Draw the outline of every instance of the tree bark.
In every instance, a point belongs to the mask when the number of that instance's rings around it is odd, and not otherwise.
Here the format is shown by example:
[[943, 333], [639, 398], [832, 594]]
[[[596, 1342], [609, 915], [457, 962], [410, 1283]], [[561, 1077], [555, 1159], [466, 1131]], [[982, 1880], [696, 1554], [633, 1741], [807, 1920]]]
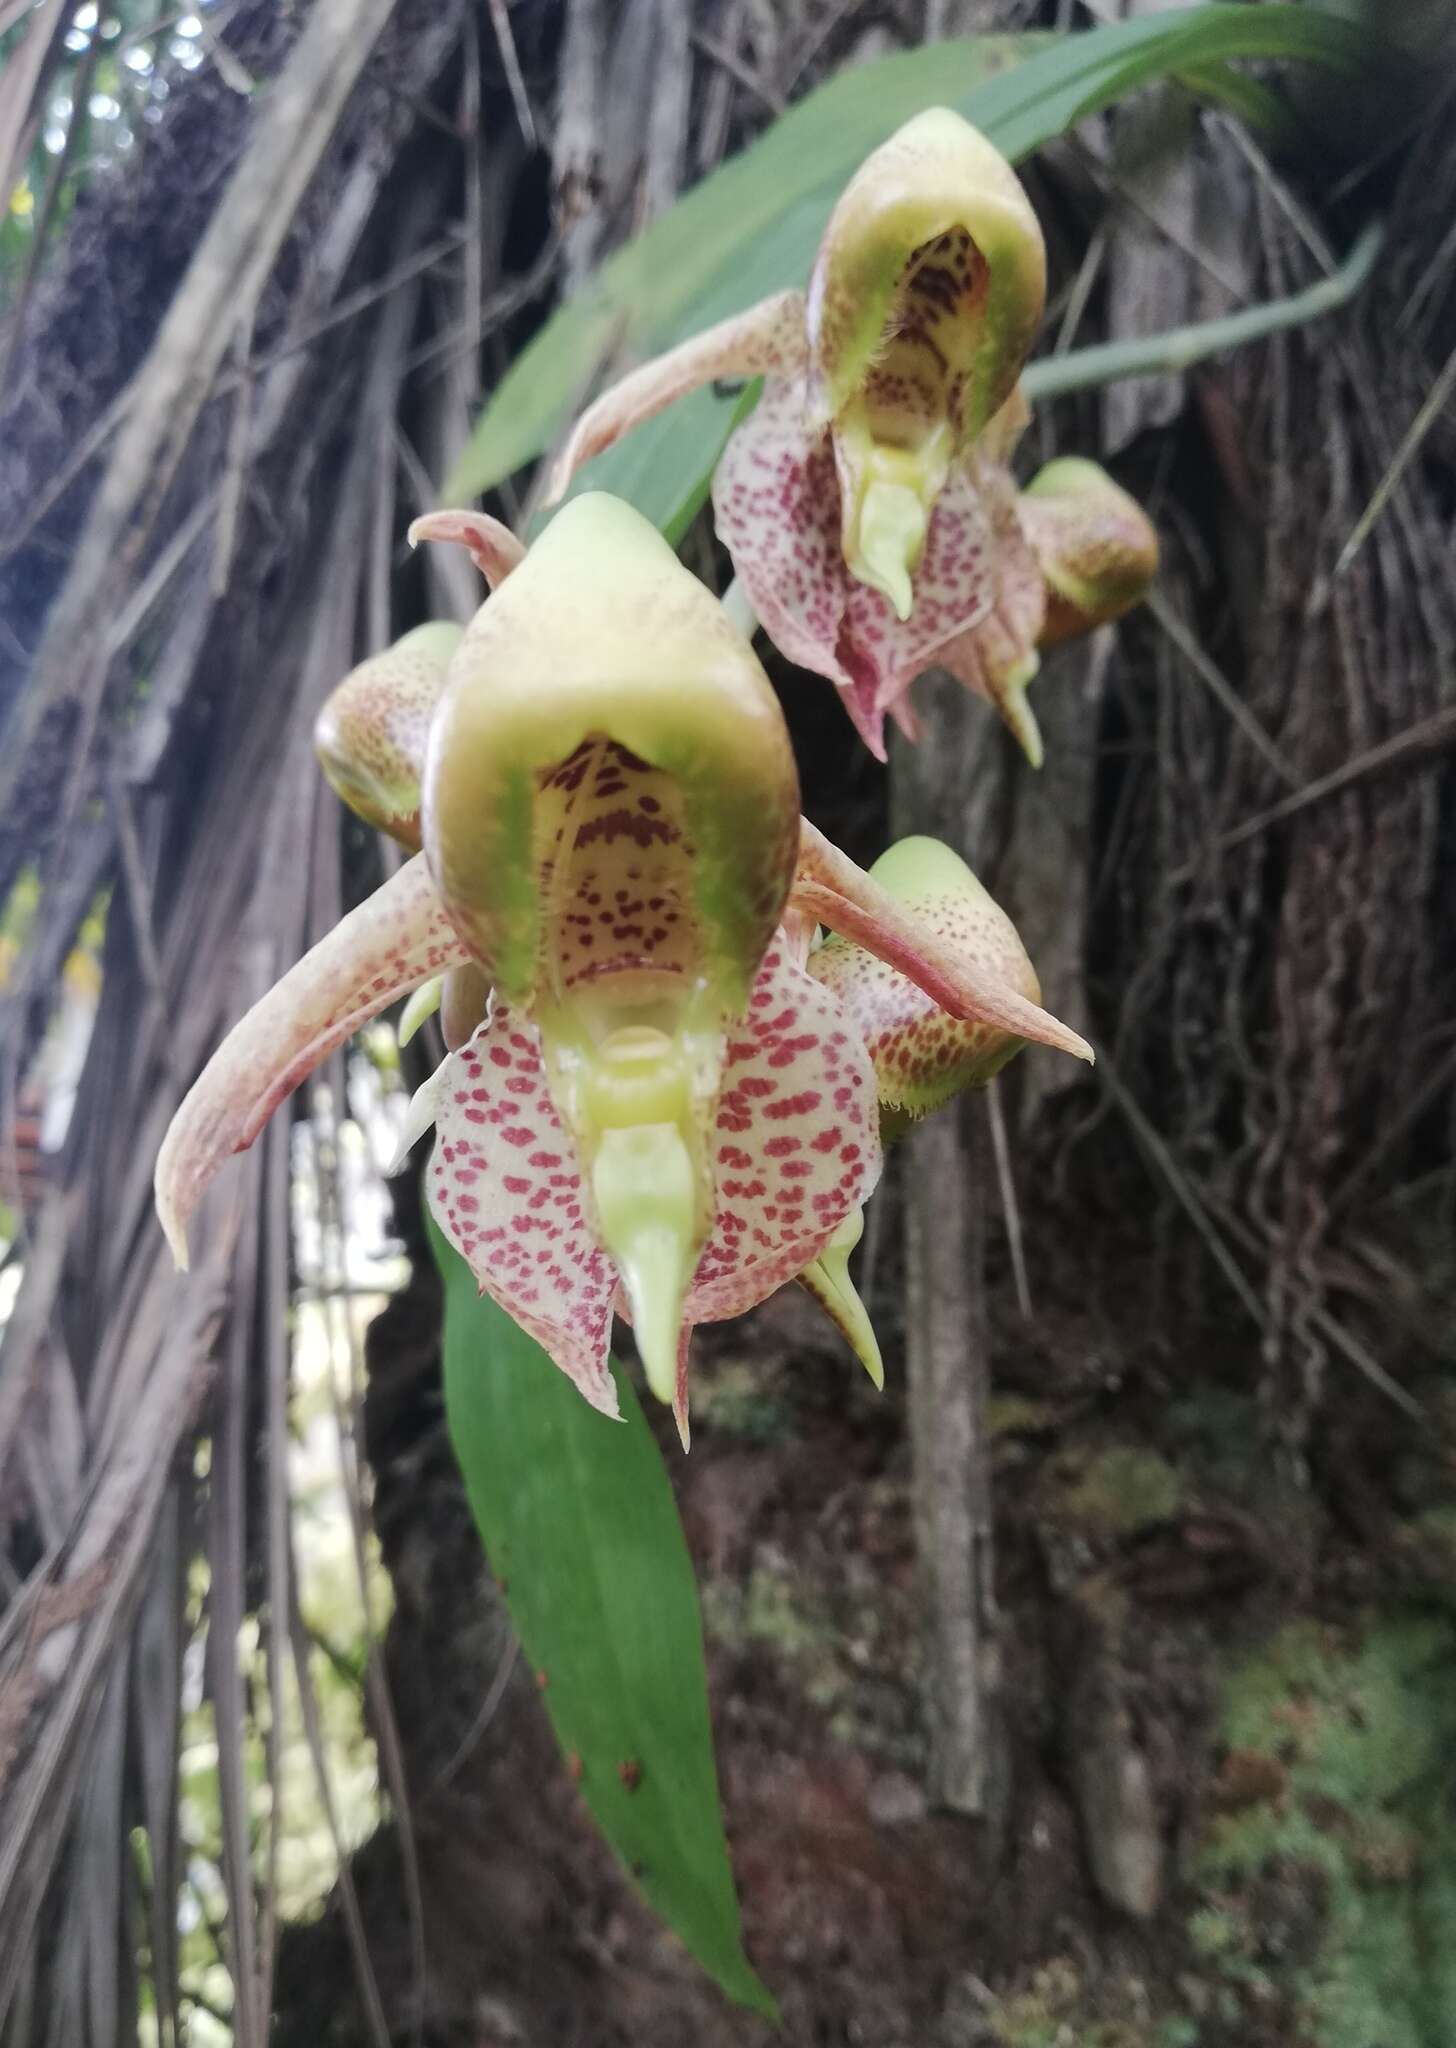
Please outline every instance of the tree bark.
[[[932, 1797], [951, 1810], [990, 1822], [993, 1836], [1005, 1805], [1006, 1769], [998, 1706], [991, 1487], [985, 1421], [990, 1358], [984, 1287], [988, 1189], [994, 1182], [984, 1103], [974, 1097], [928, 1121], [910, 1139], [906, 1162], [906, 1346], [917, 1541], [927, 1612]], [[1010, 784], [993, 718], [943, 677], [925, 688], [926, 739], [915, 749], [900, 745], [893, 757], [893, 810], [897, 832], [922, 831], [948, 841], [979, 873], [986, 869]]]

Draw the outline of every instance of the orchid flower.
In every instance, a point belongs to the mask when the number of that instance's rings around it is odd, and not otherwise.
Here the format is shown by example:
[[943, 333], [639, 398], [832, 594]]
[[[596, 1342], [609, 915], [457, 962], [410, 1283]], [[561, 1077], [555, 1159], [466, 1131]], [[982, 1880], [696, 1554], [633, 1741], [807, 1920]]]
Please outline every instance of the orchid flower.
[[411, 1134], [436, 1126], [426, 1192], [437, 1221], [487, 1291], [606, 1414], [617, 1410], [607, 1351], [614, 1309], [631, 1317], [649, 1383], [687, 1428], [686, 1346], [693, 1324], [740, 1313], [813, 1264], [863, 1205], [880, 1171], [878, 1100], [871, 1054], [835, 988], [806, 970], [809, 935], [821, 923], [904, 973], [949, 1015], [1091, 1056], [1011, 978], [917, 917], [801, 820], [788, 732], [767, 677], [720, 606], [644, 520], [616, 500], [589, 494], [565, 508], [527, 555], [499, 523], [467, 512], [430, 515], [410, 535], [463, 541], [497, 586], [466, 629], [422, 628], [347, 677], [324, 710], [317, 736], [328, 779], [360, 811], [421, 850], [292, 969], [226, 1038], [177, 1112], [156, 1163], [156, 1205], [180, 1265], [195, 1204], [229, 1152], [248, 1146], [285, 1095], [369, 1017], [443, 976], [447, 1056], [411, 1105]]
[[1013, 170], [988, 141], [953, 111], [933, 108], [911, 120], [865, 162], [838, 199], [806, 290], [779, 293], [632, 372], [585, 411], [554, 469], [550, 493], [559, 498], [580, 465], [687, 392], [718, 379], [763, 375], [763, 396], [729, 441], [713, 480], [716, 524], [756, 618], [787, 657], [834, 682], [869, 749], [883, 760], [885, 714], [916, 736], [906, 693], [917, 674], [941, 665], [997, 707], [1035, 766], [1041, 761], [1040, 735], [1025, 696], [1043, 644], [1068, 630], [1062, 586], [1077, 582], [1077, 631], [1118, 615], [1143, 594], [1156, 568], [1156, 536], [1143, 513], [1104, 473], [1085, 463], [1058, 519], [1040, 517], [1046, 502], [1068, 493], [1064, 464], [1055, 464], [1020, 495], [1007, 465], [1028, 414], [1017, 383], [1045, 300], [1045, 249], [1037, 219]]
[[[1026, 1042], [1019, 1034], [989, 1021], [954, 1016], [900, 969], [853, 940], [830, 934], [809, 956], [808, 973], [837, 997], [869, 1056], [875, 1073], [882, 1141], [888, 1142], [968, 1089], [985, 1087]], [[918, 835], [898, 842], [874, 863], [868, 878], [944, 944], [1035, 1003], [1041, 998], [1038, 979], [1014, 926], [962, 859], [941, 841]], [[877, 1386], [883, 1385], [883, 1369], [874, 1333], [848, 1273], [847, 1258], [862, 1233], [862, 1217], [848, 1217], [824, 1253], [798, 1278], [845, 1335]]]

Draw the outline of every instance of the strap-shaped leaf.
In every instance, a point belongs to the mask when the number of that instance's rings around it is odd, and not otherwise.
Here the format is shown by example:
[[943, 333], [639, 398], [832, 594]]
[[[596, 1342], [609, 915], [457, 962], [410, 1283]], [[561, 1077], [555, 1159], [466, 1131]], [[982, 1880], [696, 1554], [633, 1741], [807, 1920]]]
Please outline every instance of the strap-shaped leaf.
[[[842, 73], [796, 106], [746, 151], [728, 161], [607, 262], [583, 293], [559, 309], [502, 380], [444, 489], [447, 500], [489, 489], [542, 451], [608, 354], [647, 357], [776, 291], [804, 284], [835, 198], [858, 163], [913, 114], [938, 103], [955, 107], [1016, 163], [1089, 115], [1155, 79], [1178, 74], [1199, 91], [1225, 94], [1224, 63], [1235, 58], [1296, 59], [1348, 71], [1382, 61], [1371, 41], [1341, 19], [1295, 5], [1249, 5], [1223, 0], [1050, 39], [1043, 35], [981, 37], [936, 44]], [[702, 392], [651, 423], [581, 473], [580, 488], [613, 490], [658, 522], [682, 507], [688, 447], [716, 453], [726, 433], [730, 401]]]
[[626, 1375], [614, 1368], [623, 1422], [615, 1423], [590, 1408], [529, 1336], [477, 1289], [469, 1269], [431, 1222], [431, 1242], [445, 1283], [444, 1374], [448, 1424], [478, 1527], [582, 1796], [615, 1851], [652, 1906], [732, 2000], [772, 2017], [775, 2004], [744, 1956], [718, 1791], [695, 1578], [663, 1461]]

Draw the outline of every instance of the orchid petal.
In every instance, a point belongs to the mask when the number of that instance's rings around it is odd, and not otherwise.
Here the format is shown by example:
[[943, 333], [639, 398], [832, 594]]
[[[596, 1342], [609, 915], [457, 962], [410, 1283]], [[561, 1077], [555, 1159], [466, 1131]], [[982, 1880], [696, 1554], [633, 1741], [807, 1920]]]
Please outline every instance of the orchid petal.
[[797, 1276], [800, 1283], [840, 1331], [864, 1367], [877, 1390], [884, 1391], [884, 1371], [881, 1351], [866, 1309], [849, 1273], [848, 1260], [863, 1234], [863, 1209], [856, 1209], [850, 1212], [820, 1255]]
[[779, 292], [742, 313], [730, 317], [634, 371], [609, 388], [582, 414], [551, 473], [546, 503], [561, 499], [577, 469], [635, 428], [691, 392], [718, 379], [770, 375], [788, 377], [807, 362], [804, 294], [798, 290]]
[[369, 823], [417, 852], [420, 844], [419, 816], [420, 786], [429, 723], [444, 688], [447, 668], [463, 634], [457, 623], [435, 622], [414, 629], [380, 654], [357, 666], [331, 693], [319, 715], [313, 739], [325, 777], [343, 802]]
[[493, 591], [525, 560], [526, 545], [500, 521], [486, 514], [468, 510], [439, 510], [416, 518], [408, 529], [407, 538], [411, 548], [423, 541], [454, 543], [465, 547]]
[[981, 1024], [1064, 1051], [1089, 1062], [1095, 1057], [1085, 1040], [1038, 1006], [1039, 986], [1024, 953], [1013, 953], [998, 922], [977, 922], [962, 936], [947, 938], [831, 844], [809, 821], [803, 819], [799, 866], [792, 899], [794, 906], [902, 973], [953, 1019]]
[[1118, 617], [1143, 598], [1157, 573], [1158, 555], [1157, 533], [1141, 507], [1094, 462], [1065, 457], [1043, 467], [1018, 500], [1020, 520], [1050, 594], [1040, 644], [1051, 645]]
[[465, 950], [441, 907], [419, 855], [337, 925], [255, 1005], [224, 1040], [176, 1112], [164, 1138], [155, 1169], [155, 1203], [178, 1267], [187, 1268], [186, 1226], [205, 1188], [230, 1153], [248, 1148], [278, 1104], [361, 1025], [427, 979], [464, 958]]
[[[466, 1048], [445, 1061], [431, 1085], [438, 1139], [427, 1182], [433, 1212], [486, 1291], [536, 1338], [593, 1404], [614, 1413], [605, 1362], [614, 1296], [634, 1323], [653, 1390], [672, 1403], [682, 1432], [687, 1426], [686, 1339], [694, 1323], [737, 1315], [762, 1300], [816, 1259], [874, 1187], [881, 1166], [874, 1073], [835, 996], [793, 964], [784, 945], [775, 942], [764, 959], [745, 1016], [729, 1025], [723, 1089], [715, 1110], [712, 1155], [715, 1209], [712, 1227], [681, 1300], [666, 1353], [638, 1309], [656, 1325], [672, 1288], [642, 1297], [601, 1242], [599, 1207], [576, 1165], [569, 1135], [547, 1088], [543, 1041], [533, 1021], [499, 1003]], [[660, 1220], [649, 1199], [640, 1220], [650, 1233]]]
[[1024, 533], [1011, 480], [1007, 472], [993, 469], [981, 473], [981, 495], [992, 529], [990, 549], [994, 600], [984, 616], [946, 642], [939, 650], [936, 662], [996, 709], [1014, 735], [1033, 767], [1041, 767], [1044, 750], [1026, 692], [1040, 665], [1036, 649], [1045, 625], [1047, 597], [1042, 569]]
[[785, 656], [836, 683], [851, 717], [875, 757], [884, 760], [883, 720], [916, 676], [939, 659], [941, 649], [990, 612], [997, 598], [996, 545], [1003, 524], [994, 494], [959, 468], [951, 470], [931, 516], [908, 619], [900, 620], [886, 597], [851, 576], [842, 552], [834, 453], [828, 438], [811, 434], [801, 398], [789, 386], [768, 386], [758, 406], [732, 437], [715, 474], [713, 494], [717, 528], [763, 627]]
[[878, 1179], [881, 1164], [873, 1071], [836, 998], [792, 962], [786, 945], [777, 942], [766, 957], [746, 1013], [730, 1027], [724, 1082], [715, 1117], [717, 1214], [693, 1280], [686, 1311], [693, 1322], [721, 1320], [742, 1313], [793, 1278], [821, 1253], [849, 1214], [867, 1199]]
[[[1026, 1034], [983, 1021], [961, 1021], [946, 1012], [910, 978], [859, 944], [837, 937], [828, 939], [811, 958], [809, 972], [836, 995], [864, 1041], [874, 1066], [882, 1110], [892, 1113], [884, 1128], [888, 1137], [897, 1129], [894, 1112], [914, 1120], [966, 1089], [985, 1085], [1024, 1044]], [[930, 838], [913, 837], [899, 842], [877, 861], [870, 878], [960, 958], [980, 961], [1007, 987], [1037, 994], [1036, 976], [1013, 924], [951, 848]]]
[[619, 1412], [607, 1355], [617, 1272], [587, 1217], [582, 1184], [546, 1083], [538, 1032], [532, 1022], [501, 1003], [460, 1052], [450, 1055], [438, 1071], [435, 1095], [437, 1140], [426, 1178], [428, 1201], [440, 1227], [470, 1265], [480, 1286], [547, 1351], [593, 1407], [612, 1417]]

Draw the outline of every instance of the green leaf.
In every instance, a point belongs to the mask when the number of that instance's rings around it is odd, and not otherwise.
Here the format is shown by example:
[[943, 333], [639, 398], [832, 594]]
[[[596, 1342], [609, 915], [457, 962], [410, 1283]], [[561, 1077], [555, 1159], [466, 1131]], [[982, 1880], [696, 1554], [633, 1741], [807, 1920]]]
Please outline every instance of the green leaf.
[[731, 1999], [773, 2017], [774, 2003], [744, 1955], [718, 1791], [695, 1579], [662, 1458], [625, 1374], [614, 1367], [624, 1423], [615, 1425], [592, 1409], [532, 1339], [477, 1288], [469, 1269], [430, 1220], [431, 1244], [445, 1284], [444, 1379], [449, 1428], [477, 1524], [564, 1752], [581, 1760], [580, 1791], [606, 1837], [648, 1900]]
[[[1143, 85], [1171, 74], [1228, 95], [1218, 68], [1234, 58], [1296, 58], [1349, 72], [1381, 61], [1374, 45], [1346, 22], [1295, 5], [1240, 5], [1226, 0], [1060, 36], [994, 36], [935, 44], [841, 73], [783, 116], [751, 147], [719, 168], [603, 266], [581, 295], [556, 312], [503, 378], [444, 488], [447, 501], [488, 490], [541, 451], [612, 355], [648, 356], [777, 290], [805, 282], [834, 199], [857, 164], [913, 114], [932, 104], [953, 104], [1015, 163], [1086, 117]], [[645, 451], [635, 467], [638, 488], [664, 464], [679, 499], [687, 476], [665, 422], [688, 409], [681, 406], [637, 431]], [[724, 402], [706, 393], [694, 401], [695, 431], [707, 446], [724, 417]], [[587, 487], [622, 490], [615, 449], [589, 467]]]

